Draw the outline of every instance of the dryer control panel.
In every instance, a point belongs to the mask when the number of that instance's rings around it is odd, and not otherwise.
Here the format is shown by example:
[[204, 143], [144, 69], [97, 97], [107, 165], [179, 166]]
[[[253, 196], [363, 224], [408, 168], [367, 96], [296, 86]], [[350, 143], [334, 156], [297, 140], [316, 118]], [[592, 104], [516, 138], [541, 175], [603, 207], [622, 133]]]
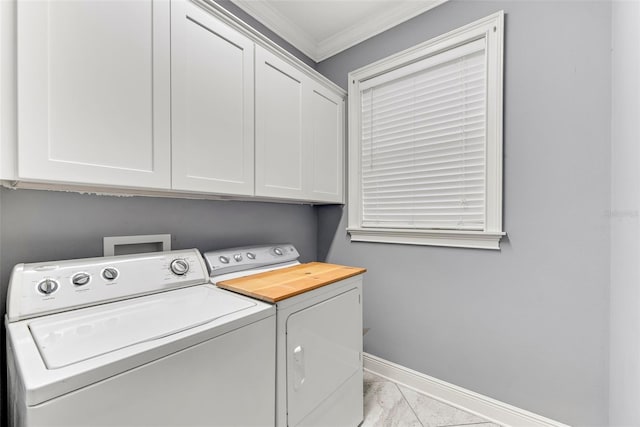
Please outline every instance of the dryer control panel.
[[206, 252], [204, 256], [211, 276], [220, 276], [218, 275], [239, 271], [249, 270], [261, 267], [280, 264], [294, 261], [298, 259], [300, 255], [295, 247], [289, 243], [259, 246], [252, 246], [232, 248]]
[[195, 249], [60, 261], [16, 265], [12, 271], [7, 299], [7, 314], [9, 321], [13, 321], [122, 299], [205, 283], [208, 278], [206, 267], [200, 253]]

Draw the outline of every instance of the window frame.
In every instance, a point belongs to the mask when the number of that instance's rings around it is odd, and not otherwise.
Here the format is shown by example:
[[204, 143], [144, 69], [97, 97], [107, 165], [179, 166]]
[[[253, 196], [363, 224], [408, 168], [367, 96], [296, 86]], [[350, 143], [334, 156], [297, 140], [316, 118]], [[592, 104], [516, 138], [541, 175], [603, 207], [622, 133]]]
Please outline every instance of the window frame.
[[[504, 12], [500, 11], [489, 16], [351, 72], [349, 74], [349, 144], [348, 202], [348, 225], [347, 230], [353, 241], [408, 244], [491, 249], [500, 249], [499, 244], [501, 238], [507, 233], [502, 232], [503, 130], [503, 64]], [[366, 81], [402, 67], [409, 65], [459, 46], [483, 38], [486, 44], [486, 100], [485, 219], [484, 229], [480, 231], [463, 230], [382, 228], [362, 226], [361, 159], [361, 94], [360, 85]]]

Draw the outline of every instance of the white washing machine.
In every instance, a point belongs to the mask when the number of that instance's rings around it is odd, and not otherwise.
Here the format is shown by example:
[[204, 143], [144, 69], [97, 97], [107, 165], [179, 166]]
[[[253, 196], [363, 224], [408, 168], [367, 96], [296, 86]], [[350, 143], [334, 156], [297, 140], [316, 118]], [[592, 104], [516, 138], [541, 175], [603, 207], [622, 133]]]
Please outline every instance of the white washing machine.
[[[276, 425], [280, 427], [287, 426], [343, 426], [356, 427], [363, 421], [362, 321], [362, 275], [358, 275], [276, 302], [277, 331]], [[235, 248], [206, 252], [205, 257], [213, 283], [298, 265], [299, 253], [291, 243], [281, 245]]]
[[211, 286], [202, 256], [195, 249], [178, 251], [18, 265], [13, 270], [9, 287], [6, 316], [9, 405], [10, 424], [14, 426], [266, 426], [274, 424], [275, 342], [275, 307]]

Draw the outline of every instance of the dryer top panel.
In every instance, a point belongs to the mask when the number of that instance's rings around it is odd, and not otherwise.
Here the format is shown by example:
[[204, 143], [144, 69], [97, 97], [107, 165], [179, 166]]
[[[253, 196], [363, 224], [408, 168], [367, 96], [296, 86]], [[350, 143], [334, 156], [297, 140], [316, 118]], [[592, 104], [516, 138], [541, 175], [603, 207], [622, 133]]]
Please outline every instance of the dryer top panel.
[[317, 262], [313, 262], [233, 279], [215, 282], [218, 287], [236, 292], [271, 303], [276, 303], [283, 300], [342, 280], [351, 277], [365, 273], [366, 269], [362, 268]]

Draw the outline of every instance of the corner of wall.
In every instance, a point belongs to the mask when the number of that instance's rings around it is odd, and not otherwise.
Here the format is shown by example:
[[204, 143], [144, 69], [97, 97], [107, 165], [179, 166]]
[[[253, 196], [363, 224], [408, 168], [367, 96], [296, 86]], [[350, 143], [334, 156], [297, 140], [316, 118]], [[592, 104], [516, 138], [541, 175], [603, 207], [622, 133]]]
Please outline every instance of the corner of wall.
[[640, 2], [612, 2], [611, 137], [611, 208], [609, 213], [611, 233], [610, 247], [609, 366], [609, 425], [640, 425], [640, 408], [637, 403], [640, 399], [640, 268], [637, 263], [640, 256], [640, 148], [637, 143], [640, 138], [640, 83], [637, 78], [640, 73], [640, 51], [637, 44], [640, 39]]

